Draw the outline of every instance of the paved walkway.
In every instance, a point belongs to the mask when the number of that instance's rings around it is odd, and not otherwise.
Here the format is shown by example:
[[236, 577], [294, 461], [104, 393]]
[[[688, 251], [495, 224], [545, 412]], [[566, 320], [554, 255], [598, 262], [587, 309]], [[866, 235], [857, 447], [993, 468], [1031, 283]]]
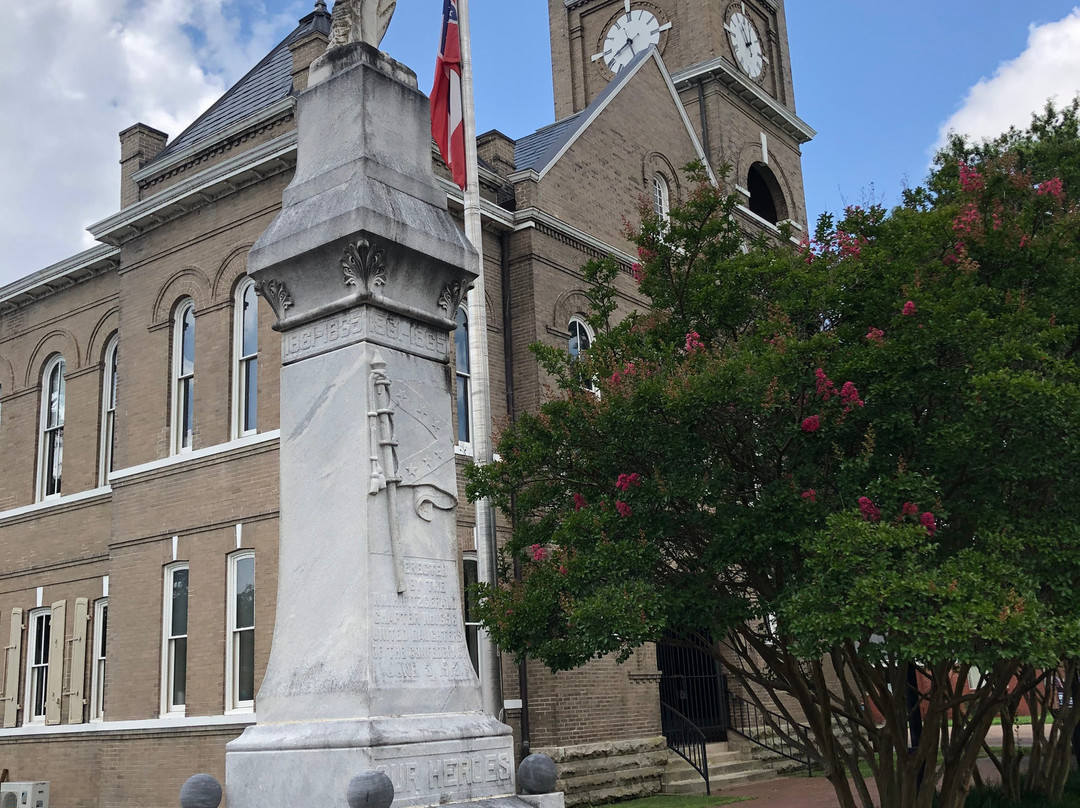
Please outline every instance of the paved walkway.
[[[753, 801], [747, 808], [837, 808], [838, 802], [832, 786], [827, 779], [821, 776], [809, 777], [795, 775], [721, 791], [720, 796], [743, 797]], [[986, 781], [997, 780], [996, 770], [987, 758], [979, 761], [980, 772]], [[1001, 746], [1001, 728], [995, 725], [987, 735], [991, 746]], [[1018, 727], [1018, 738], [1021, 744], [1030, 744], [1031, 731], [1029, 727]], [[876, 798], [876, 789], [872, 781], [868, 784], [872, 795]]]

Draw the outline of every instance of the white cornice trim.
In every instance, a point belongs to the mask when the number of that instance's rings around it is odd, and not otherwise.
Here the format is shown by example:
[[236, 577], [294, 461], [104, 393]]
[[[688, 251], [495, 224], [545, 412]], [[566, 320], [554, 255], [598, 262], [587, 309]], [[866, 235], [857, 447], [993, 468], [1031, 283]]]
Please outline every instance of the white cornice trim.
[[593, 236], [538, 208], [526, 208], [515, 213], [515, 232], [525, 230], [536, 226], [540, 224], [557, 231], [588, 246], [604, 255], [609, 255], [626, 264], [633, 264], [637, 259], [625, 252]]
[[[494, 223], [511, 229], [514, 225], [513, 213], [499, 206], [487, 199], [481, 198], [481, 215]], [[452, 181], [437, 175], [436, 182], [446, 192], [448, 201], [463, 208], [464, 203], [462, 190]]]
[[40, 291], [47, 293], [57, 290], [48, 287], [52, 284], [85, 272], [87, 278], [95, 273], [94, 268], [118, 264], [120, 249], [110, 245], [97, 245], [91, 248], [31, 274], [0, 289], [0, 305], [14, 301], [21, 296], [28, 295], [33, 297]]
[[801, 144], [810, 141], [816, 136], [817, 132], [797, 116], [766, 93], [761, 87], [750, 81], [733, 65], [725, 57], [721, 56], [712, 60], [694, 65], [671, 75], [675, 86], [681, 89], [687, 89], [696, 80], [708, 76], [715, 77], [756, 109], [764, 114], [772, 123]]
[[256, 723], [256, 713], [249, 712], [244, 714], [146, 719], [142, 720], [108, 721], [93, 721], [81, 724], [51, 725], [37, 724], [11, 728], [0, 729], [0, 738], [28, 737], [83, 734], [98, 734], [116, 732], [149, 731], [166, 731], [182, 729], [242, 727]]
[[110, 483], [122, 481], [128, 478], [198, 461], [241, 449], [277, 441], [280, 437], [280, 429], [243, 437], [221, 444], [175, 455], [146, 463], [111, 472], [109, 476]]
[[[264, 178], [258, 171], [259, 167], [280, 159], [290, 166], [293, 162], [285, 157], [295, 158], [297, 134], [294, 128], [289, 132], [209, 168], [99, 222], [86, 228], [97, 240], [119, 244], [121, 231], [128, 229], [140, 232], [223, 196], [235, 189], [231, 182], [250, 172], [258, 179]], [[188, 206], [182, 204], [185, 200], [202, 195], [197, 204]], [[219, 186], [225, 193], [213, 193]]]
[[208, 138], [196, 142], [182, 149], [162, 160], [156, 160], [132, 174], [131, 178], [137, 182], [166, 173], [169, 169], [190, 159], [197, 154], [223, 142], [247, 129], [254, 128], [265, 122], [272, 120], [295, 107], [296, 99], [292, 96], [287, 96], [254, 114], [243, 119]]

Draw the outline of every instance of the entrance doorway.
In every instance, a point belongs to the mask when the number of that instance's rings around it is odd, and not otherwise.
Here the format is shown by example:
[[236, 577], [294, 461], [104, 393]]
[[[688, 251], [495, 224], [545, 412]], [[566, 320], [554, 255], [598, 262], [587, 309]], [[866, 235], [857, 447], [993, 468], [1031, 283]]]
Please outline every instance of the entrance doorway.
[[[678, 636], [669, 631], [657, 646], [657, 662], [661, 675], [659, 688], [661, 703], [683, 715], [704, 734], [707, 742], [727, 741], [728, 707], [726, 680], [717, 661], [696, 647], [678, 644]], [[669, 724], [668, 710], [662, 712], [664, 735], [676, 730]]]

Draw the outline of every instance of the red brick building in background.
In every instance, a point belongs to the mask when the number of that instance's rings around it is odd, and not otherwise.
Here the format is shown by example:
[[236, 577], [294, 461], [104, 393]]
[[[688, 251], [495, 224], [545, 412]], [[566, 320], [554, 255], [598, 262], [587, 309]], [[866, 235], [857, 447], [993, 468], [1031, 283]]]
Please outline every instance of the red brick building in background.
[[[171, 806], [185, 777], [202, 770], [224, 778], [224, 745], [253, 722], [275, 614], [278, 483], [278, 335], [271, 329], [272, 313], [245, 274], [247, 252], [279, 210], [296, 161], [295, 99], [306, 88], [308, 64], [325, 49], [330, 17], [319, 4], [293, 32], [185, 131], [173, 138], [139, 123], [121, 133], [121, 198], [118, 213], [88, 228], [101, 244], [0, 289], [0, 641], [0, 765], [16, 781], [50, 781], [52, 806], [62, 808]], [[795, 113], [784, 10], [779, 0], [549, 0], [556, 122], [516, 142], [494, 130], [479, 137], [488, 322], [471, 324], [461, 312], [459, 329], [487, 328], [492, 417], [497, 425], [540, 405], [546, 381], [527, 348], [533, 341], [586, 349], [588, 298], [579, 269], [588, 259], [612, 255], [623, 265], [619, 304], [625, 312], [645, 305], [630, 274], [631, 248], [620, 230], [645, 198], [662, 211], [686, 193], [679, 168], [694, 159], [733, 166], [727, 181], [744, 198], [738, 212], [748, 235], [789, 220], [797, 233], [806, 227], [799, 148], [815, 134]], [[658, 651], [648, 646], [622, 666], [605, 659], [554, 677], [538, 664], [503, 662], [504, 719], [514, 727], [520, 749], [549, 749], [560, 762], [570, 804], [656, 790], [667, 753], [661, 733]], [[458, 513], [463, 579], [476, 579], [474, 513], [462, 495]], [[467, 340], [459, 339], [454, 364], [460, 390], [471, 382]], [[469, 413], [460, 413], [457, 454], [461, 466], [471, 462]], [[433, 153], [452, 211], [461, 212], [462, 197]]]

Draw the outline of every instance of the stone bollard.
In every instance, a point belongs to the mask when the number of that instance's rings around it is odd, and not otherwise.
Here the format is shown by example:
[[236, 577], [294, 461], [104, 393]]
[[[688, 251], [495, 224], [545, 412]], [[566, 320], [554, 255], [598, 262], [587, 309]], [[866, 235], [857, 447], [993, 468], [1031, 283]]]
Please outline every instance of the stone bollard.
[[189, 778], [182, 786], [180, 792], [180, 802], [181, 808], [218, 808], [222, 800], [223, 792], [220, 783], [212, 776], [208, 774], [196, 774]]
[[533, 753], [526, 757], [521, 763], [518, 770], [517, 781], [522, 794], [535, 795], [553, 793], [556, 789], [557, 773], [555, 764], [551, 757], [542, 753]]
[[390, 808], [394, 798], [395, 791], [392, 781], [384, 772], [370, 770], [358, 775], [350, 781], [347, 791], [347, 801], [350, 808]]

